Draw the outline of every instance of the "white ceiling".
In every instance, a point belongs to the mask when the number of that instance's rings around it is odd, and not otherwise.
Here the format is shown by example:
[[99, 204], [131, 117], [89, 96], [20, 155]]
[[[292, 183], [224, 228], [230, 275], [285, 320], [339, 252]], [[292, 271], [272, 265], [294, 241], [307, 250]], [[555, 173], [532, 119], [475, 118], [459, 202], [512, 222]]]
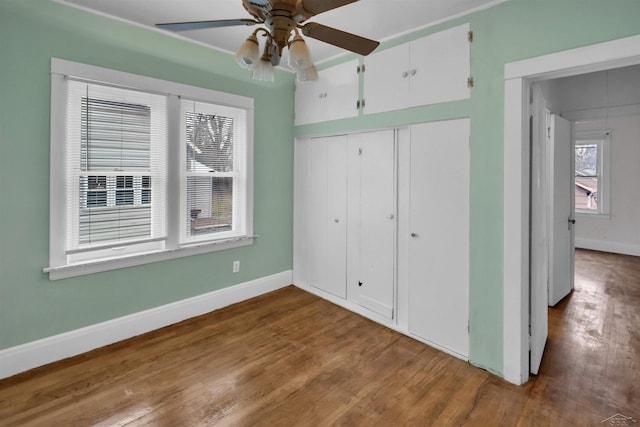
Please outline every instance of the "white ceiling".
[[[388, 40], [398, 35], [475, 10], [488, 7], [507, 0], [362, 0], [319, 15], [309, 20], [317, 22], [378, 41]], [[241, 0], [59, 0], [60, 2], [74, 5], [148, 26], [152, 26], [156, 23], [244, 18], [251, 18], [243, 7]], [[234, 52], [251, 32], [253, 28], [244, 26], [184, 31], [176, 34], [226, 51]], [[306, 38], [314, 61], [318, 63], [346, 52], [341, 49], [319, 41]]]

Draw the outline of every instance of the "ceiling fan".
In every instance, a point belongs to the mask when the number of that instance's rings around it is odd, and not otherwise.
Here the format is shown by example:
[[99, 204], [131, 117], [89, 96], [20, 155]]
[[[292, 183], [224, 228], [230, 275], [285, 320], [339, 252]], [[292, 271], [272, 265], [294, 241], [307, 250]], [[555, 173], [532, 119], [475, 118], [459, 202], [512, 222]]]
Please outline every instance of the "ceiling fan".
[[[250, 26], [263, 23], [268, 29], [260, 27], [252, 33], [236, 53], [236, 60], [242, 68], [253, 70], [253, 79], [273, 82], [274, 76], [273, 67], [279, 65], [283, 50], [288, 47], [289, 51], [288, 63], [295, 71], [299, 81], [315, 80], [318, 76], [307, 46], [300, 34], [328, 43], [361, 55], [367, 55], [377, 48], [379, 42], [333, 28], [314, 22], [305, 23], [309, 18], [328, 11], [360, 0], [241, 0], [244, 7], [254, 18], [155, 24], [160, 28], [172, 31], [179, 31], [232, 26]], [[259, 44], [257, 36], [261, 32], [266, 38], [263, 54], [259, 54]]]

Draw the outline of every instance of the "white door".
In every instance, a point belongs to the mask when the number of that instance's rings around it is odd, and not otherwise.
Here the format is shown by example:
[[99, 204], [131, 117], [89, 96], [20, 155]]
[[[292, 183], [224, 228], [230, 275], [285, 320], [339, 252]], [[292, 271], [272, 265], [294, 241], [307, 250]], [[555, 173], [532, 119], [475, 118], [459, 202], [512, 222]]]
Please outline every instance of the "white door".
[[550, 164], [551, 182], [550, 212], [551, 216], [549, 263], [550, 267], [549, 288], [549, 306], [553, 306], [570, 293], [573, 288], [573, 275], [574, 247], [573, 242], [574, 200], [573, 196], [574, 174], [573, 170], [574, 152], [571, 136], [571, 123], [556, 115], [551, 115], [549, 137], [549, 152], [553, 154]]
[[539, 84], [533, 84], [533, 101], [531, 123], [531, 191], [530, 195], [531, 211], [530, 236], [530, 288], [529, 319], [530, 349], [529, 360], [531, 373], [537, 374], [542, 358], [548, 335], [548, 299], [549, 269], [549, 244], [550, 216], [548, 205], [550, 186], [549, 167], [550, 157], [547, 137], [550, 117], [550, 113], [547, 109], [543, 91]]
[[308, 217], [308, 273], [309, 285], [346, 299], [346, 262], [347, 178], [347, 143], [345, 135], [336, 137], [314, 138], [310, 141], [309, 154], [309, 185], [307, 213]]
[[350, 177], [349, 203], [350, 209], [350, 244], [349, 268], [353, 270], [350, 275], [353, 292], [350, 298], [362, 306], [387, 318], [394, 318], [396, 225], [396, 155], [394, 130], [349, 135]]
[[408, 106], [410, 76], [409, 71], [409, 44], [406, 43], [368, 56], [365, 60], [366, 70], [364, 74], [364, 98], [366, 102], [364, 109], [364, 114], [371, 114], [400, 109]]
[[408, 106], [419, 106], [460, 99], [466, 99], [470, 97], [470, 90], [467, 81], [470, 76], [470, 43], [467, 38], [471, 26], [467, 23], [459, 26], [435, 33], [423, 38], [411, 42], [411, 56], [409, 72], [411, 99]]
[[411, 333], [449, 352], [468, 358], [469, 352], [468, 314], [469, 310], [469, 192], [470, 180], [469, 119], [460, 119], [411, 126], [410, 194], [409, 293], [409, 329]]
[[359, 75], [357, 71], [359, 60], [354, 60], [319, 71], [319, 80], [301, 83], [296, 81], [295, 102], [295, 125], [301, 125], [357, 116], [359, 112], [357, 105], [359, 97]]

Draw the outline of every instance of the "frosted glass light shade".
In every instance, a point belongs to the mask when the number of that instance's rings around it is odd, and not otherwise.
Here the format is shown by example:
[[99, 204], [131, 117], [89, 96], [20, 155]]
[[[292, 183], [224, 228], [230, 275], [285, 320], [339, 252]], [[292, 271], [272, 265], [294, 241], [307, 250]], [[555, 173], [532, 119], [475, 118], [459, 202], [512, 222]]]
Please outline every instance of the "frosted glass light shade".
[[242, 68], [247, 69], [251, 69], [256, 65], [259, 60], [260, 56], [259, 51], [259, 45], [258, 40], [255, 34], [253, 34], [246, 39], [246, 40], [240, 47], [236, 53], [235, 57], [237, 62]]
[[318, 75], [316, 67], [312, 64], [309, 67], [299, 70], [296, 72], [297, 80], [300, 82], [314, 81], [318, 79]]
[[275, 71], [273, 66], [268, 58], [263, 57], [256, 65], [254, 69], [253, 78], [254, 80], [261, 81], [273, 82], [275, 78]]
[[303, 38], [298, 34], [296, 34], [291, 42], [289, 46], [289, 50], [288, 63], [293, 69], [297, 71], [305, 69], [313, 65], [312, 62], [309, 50]]

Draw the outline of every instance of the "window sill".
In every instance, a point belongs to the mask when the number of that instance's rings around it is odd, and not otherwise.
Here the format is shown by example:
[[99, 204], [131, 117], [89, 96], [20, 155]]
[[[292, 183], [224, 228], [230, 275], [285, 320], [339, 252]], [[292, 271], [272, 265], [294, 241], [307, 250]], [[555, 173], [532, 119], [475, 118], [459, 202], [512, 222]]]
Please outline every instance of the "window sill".
[[129, 267], [184, 257], [233, 248], [247, 246], [253, 244], [254, 239], [258, 237], [254, 235], [212, 242], [186, 245], [173, 249], [168, 249], [143, 253], [122, 257], [97, 260], [44, 268], [42, 272], [49, 273], [49, 280], [56, 280]]
[[608, 213], [588, 212], [584, 211], [576, 211], [575, 214], [576, 218], [580, 218], [587, 219], [587, 218], [600, 219], [606, 220], [610, 219], [610, 214]]

